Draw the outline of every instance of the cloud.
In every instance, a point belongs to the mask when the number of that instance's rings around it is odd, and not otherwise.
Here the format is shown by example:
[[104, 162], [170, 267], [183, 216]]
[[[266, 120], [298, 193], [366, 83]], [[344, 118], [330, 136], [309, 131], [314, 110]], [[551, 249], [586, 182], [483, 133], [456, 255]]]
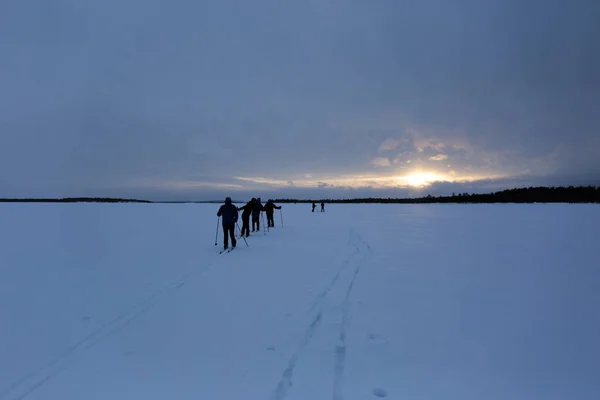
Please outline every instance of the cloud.
[[441, 161], [444, 160], [448, 159], [448, 155], [444, 154], [438, 154], [438, 155], [430, 157], [429, 156], [429, 160]]
[[397, 139], [392, 138], [388, 138], [383, 142], [382, 142], [379, 148], [379, 151], [386, 151], [395, 150], [401, 142]]
[[[169, 198], [221, 196], [227, 191], [289, 190], [315, 192], [318, 182], [360, 188], [366, 184], [357, 176], [368, 176], [371, 191], [396, 189], [385, 186], [389, 175], [424, 173], [461, 177], [531, 176], [530, 182], [593, 182], [600, 173], [600, 154], [598, 108], [600, 101], [600, 55], [594, 47], [600, 4], [588, 0], [577, 3], [503, 0], [501, 13], [489, 2], [456, 1], [386, 2], [375, 5], [362, 2], [282, 2], [262, 0], [239, 4], [233, 16], [228, 2], [180, 2], [176, 6], [155, 0], [45, 2], [41, 13], [38, 2], [12, 2], [0, 11], [0, 52], [3, 56], [0, 102], [0, 196], [48, 196], [133, 193]], [[563, 29], [557, 30], [555, 20], [561, 20]], [[235, 177], [264, 177], [249, 181]]]
[[375, 157], [371, 162], [372, 165], [376, 167], [387, 167], [391, 166], [390, 160], [388, 158], [384, 157]]

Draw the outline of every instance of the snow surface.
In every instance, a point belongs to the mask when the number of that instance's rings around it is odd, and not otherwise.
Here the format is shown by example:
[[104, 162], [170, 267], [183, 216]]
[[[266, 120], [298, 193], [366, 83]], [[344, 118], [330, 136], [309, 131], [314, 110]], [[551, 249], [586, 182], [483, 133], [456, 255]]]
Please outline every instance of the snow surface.
[[214, 244], [218, 204], [5, 204], [0, 207], [0, 399], [265, 399], [270, 400], [293, 399], [596, 399], [600, 398], [600, 207], [592, 205], [328, 205], [325, 213], [310, 212], [310, 204], [283, 204], [282, 214], [275, 212], [276, 228], [253, 234], [232, 253], [218, 255], [223, 236]]

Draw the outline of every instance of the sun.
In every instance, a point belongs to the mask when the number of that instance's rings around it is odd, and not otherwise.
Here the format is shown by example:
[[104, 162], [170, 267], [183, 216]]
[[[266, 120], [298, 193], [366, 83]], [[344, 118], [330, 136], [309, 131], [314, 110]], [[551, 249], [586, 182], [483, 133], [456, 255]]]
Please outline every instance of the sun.
[[442, 176], [438, 174], [429, 172], [417, 172], [404, 176], [397, 178], [405, 184], [415, 187], [420, 187], [427, 186], [433, 182], [443, 180]]

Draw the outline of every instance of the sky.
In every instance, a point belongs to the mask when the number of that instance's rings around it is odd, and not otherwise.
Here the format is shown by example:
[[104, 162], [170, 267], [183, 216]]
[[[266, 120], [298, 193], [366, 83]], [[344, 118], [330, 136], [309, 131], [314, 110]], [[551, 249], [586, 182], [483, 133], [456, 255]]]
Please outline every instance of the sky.
[[486, 192], [533, 185], [600, 185], [600, 2], [593, 0], [418, 0], [305, 0], [297, 3], [272, 0], [235, 1], [159, 0], [4, 0], [0, 4], [0, 197], [110, 196], [162, 200], [213, 200], [226, 196], [276, 198], [446, 195], [455, 192]]

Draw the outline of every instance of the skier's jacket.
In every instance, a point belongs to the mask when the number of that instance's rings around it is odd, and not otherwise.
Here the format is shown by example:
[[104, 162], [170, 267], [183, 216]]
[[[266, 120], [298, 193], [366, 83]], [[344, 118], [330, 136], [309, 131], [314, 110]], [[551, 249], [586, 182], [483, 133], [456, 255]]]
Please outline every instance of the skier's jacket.
[[260, 217], [260, 212], [264, 210], [264, 208], [259, 200], [258, 199], [254, 206], [252, 212], [252, 218], [256, 220], [257, 219]]
[[243, 210], [242, 214], [242, 218], [249, 218], [251, 213], [253, 212], [253, 209], [254, 205], [252, 201], [248, 201], [247, 204], [237, 209], [239, 210]]
[[283, 208], [281, 206], [277, 206], [271, 201], [269, 201], [265, 204], [264, 209], [267, 215], [273, 215], [274, 211], [274, 209], [279, 209]]
[[236, 223], [238, 219], [238, 211], [236, 206], [232, 204], [230, 200], [225, 202], [225, 204], [221, 206], [216, 216], [222, 216], [222, 224], [232, 223]]

